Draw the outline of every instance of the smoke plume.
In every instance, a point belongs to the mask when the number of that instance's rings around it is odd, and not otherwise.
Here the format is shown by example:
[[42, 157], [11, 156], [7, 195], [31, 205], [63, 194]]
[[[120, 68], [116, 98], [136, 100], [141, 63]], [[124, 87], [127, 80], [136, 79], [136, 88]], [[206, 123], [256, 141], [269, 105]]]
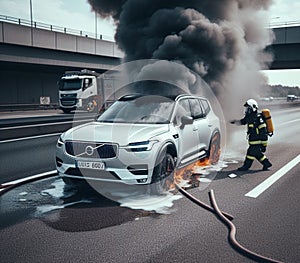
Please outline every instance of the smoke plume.
[[115, 38], [119, 48], [125, 52], [125, 62], [142, 59], [160, 59], [174, 61], [179, 61], [200, 75], [212, 88], [228, 112], [231, 108], [225, 106], [232, 105], [232, 100], [237, 100], [237, 104], [250, 97], [255, 97], [261, 81], [259, 70], [266, 68], [273, 58], [263, 51], [267, 45], [271, 44], [272, 40], [270, 32], [266, 29], [267, 21], [267, 11], [273, 0], [174, 0], [170, 1], [154, 0], [88, 0], [94, 10], [104, 17], [112, 16], [117, 26]]

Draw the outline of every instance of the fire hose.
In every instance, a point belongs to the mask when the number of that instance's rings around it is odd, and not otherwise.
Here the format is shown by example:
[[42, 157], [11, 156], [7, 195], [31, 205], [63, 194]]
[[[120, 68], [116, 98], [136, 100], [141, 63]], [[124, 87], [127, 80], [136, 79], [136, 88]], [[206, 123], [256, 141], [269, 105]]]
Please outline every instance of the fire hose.
[[210, 200], [215, 211], [217, 215], [228, 227], [230, 229], [229, 234], [229, 240], [231, 244], [239, 253], [259, 262], [264, 262], [281, 263], [281, 261], [279, 261], [263, 256], [251, 251], [240, 244], [238, 242], [235, 237], [236, 233], [236, 228], [234, 224], [229, 220], [224, 215], [219, 208], [216, 202], [213, 189], [212, 191], [211, 189], [209, 193]]
[[220, 210], [216, 202], [213, 190], [210, 190], [209, 195], [212, 206], [212, 207], [206, 204], [193, 196], [176, 184], [176, 186], [180, 193], [184, 195], [186, 197], [191, 201], [205, 209], [217, 215], [219, 219], [225, 223], [228, 227], [230, 231], [229, 232], [229, 241], [233, 248], [243, 255], [258, 262], [273, 263], [281, 263], [283, 262], [279, 261], [263, 256], [252, 251], [244, 247], [237, 241], [235, 237], [236, 233], [236, 229], [235, 225], [230, 221], [233, 220], [233, 216]]
[[[191, 201], [196, 204], [205, 209], [211, 212], [216, 213], [216, 212], [213, 207], [212, 207], [201, 201], [192, 195], [190, 194], [185, 190], [178, 185], [176, 183], [176, 186], [179, 192], [186, 197]], [[227, 219], [232, 220], [233, 220], [234, 217], [231, 215], [227, 213], [223, 212], [221, 212]]]

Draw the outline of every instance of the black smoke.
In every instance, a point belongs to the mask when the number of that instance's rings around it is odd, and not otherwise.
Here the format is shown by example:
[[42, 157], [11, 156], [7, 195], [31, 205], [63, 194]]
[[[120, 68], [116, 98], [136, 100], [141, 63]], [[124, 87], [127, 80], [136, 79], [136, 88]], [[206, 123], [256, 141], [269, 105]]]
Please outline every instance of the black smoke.
[[[94, 10], [104, 17], [112, 16], [117, 26], [115, 39], [119, 47], [125, 54], [125, 62], [142, 59], [161, 59], [181, 62], [206, 80], [213, 88], [216, 93], [221, 94], [229, 90], [235, 90], [234, 86], [242, 86], [249, 90], [249, 80], [257, 80], [252, 82], [253, 86], [259, 85], [260, 79], [258, 74], [259, 70], [267, 67], [271, 59], [264, 51], [265, 47], [271, 43], [271, 37], [265, 26], [266, 22], [265, 13], [272, 3], [273, 0], [164, 0], [88, 0]], [[241, 79], [236, 80], [237, 76]]]
[[127, 1], [125, 0], [88, 0], [94, 11], [96, 11], [101, 17], [105, 18], [110, 16], [117, 20], [118, 20], [122, 9], [123, 4]]

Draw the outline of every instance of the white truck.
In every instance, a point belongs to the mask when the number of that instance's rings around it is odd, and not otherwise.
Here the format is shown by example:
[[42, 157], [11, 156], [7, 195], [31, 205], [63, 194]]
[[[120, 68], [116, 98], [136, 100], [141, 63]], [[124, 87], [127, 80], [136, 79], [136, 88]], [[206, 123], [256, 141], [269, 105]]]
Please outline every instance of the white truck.
[[61, 110], [65, 113], [69, 113], [74, 110], [84, 110], [90, 112], [98, 112], [105, 109], [115, 100], [114, 95], [115, 92], [114, 87], [114, 79], [107, 77], [106, 79], [105, 74], [100, 75], [94, 71], [84, 69], [80, 71], [66, 71], [59, 81], [58, 83], [59, 89], [59, 106]]

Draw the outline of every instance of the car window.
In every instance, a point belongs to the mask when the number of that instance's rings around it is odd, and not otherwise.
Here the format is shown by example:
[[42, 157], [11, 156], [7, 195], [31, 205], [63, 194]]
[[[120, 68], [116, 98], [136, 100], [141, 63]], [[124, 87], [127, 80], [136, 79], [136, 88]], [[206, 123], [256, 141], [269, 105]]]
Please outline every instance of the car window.
[[176, 108], [176, 112], [174, 120], [173, 120], [175, 125], [180, 125], [181, 123], [181, 117], [184, 116], [189, 116], [191, 117], [192, 115], [188, 99], [184, 99], [179, 101]]
[[139, 123], [158, 124], [162, 124], [169, 123], [174, 104], [174, 102], [169, 99], [159, 96], [145, 96], [139, 98], [127, 100], [121, 100], [116, 102], [107, 109], [98, 119], [99, 122], [105, 122], [128, 123]]
[[206, 116], [210, 111], [210, 107], [209, 104], [207, 100], [202, 99], [200, 100], [201, 102]]
[[179, 106], [179, 110], [187, 116], [192, 116], [190, 107], [189, 103], [187, 99], [183, 99], [185, 100], [180, 100], [178, 104]]
[[194, 119], [198, 119], [203, 117], [203, 111], [201, 107], [200, 102], [198, 99], [189, 99], [190, 103], [191, 111], [192, 112], [192, 116]]

